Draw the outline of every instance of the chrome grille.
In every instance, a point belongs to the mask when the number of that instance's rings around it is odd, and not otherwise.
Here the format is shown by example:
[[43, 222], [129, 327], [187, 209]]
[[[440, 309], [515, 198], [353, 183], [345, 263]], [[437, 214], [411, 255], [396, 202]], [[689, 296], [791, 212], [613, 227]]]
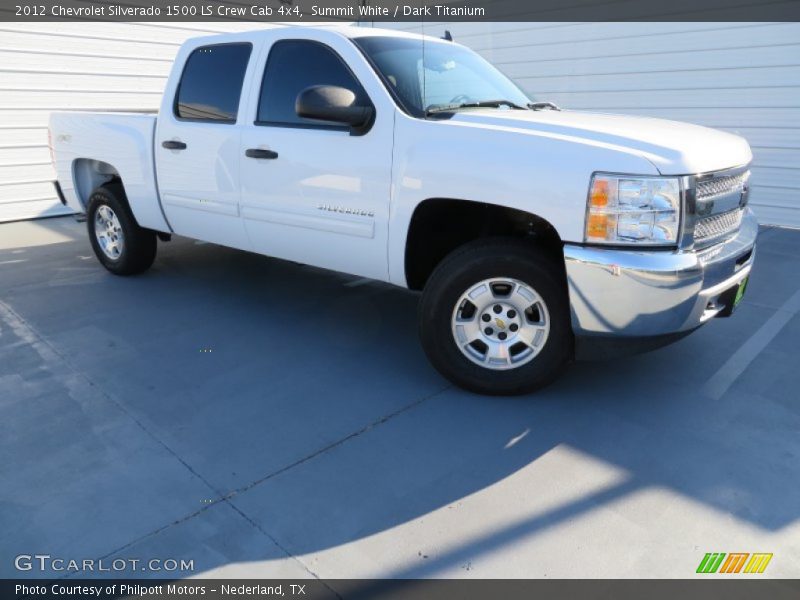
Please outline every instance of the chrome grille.
[[718, 177], [697, 182], [697, 200], [707, 200], [719, 196], [735, 193], [741, 193], [751, 172], [747, 171], [740, 174], [728, 176]]
[[698, 219], [695, 224], [694, 235], [695, 242], [708, 242], [736, 232], [740, 227], [744, 211], [741, 207], [722, 213]]

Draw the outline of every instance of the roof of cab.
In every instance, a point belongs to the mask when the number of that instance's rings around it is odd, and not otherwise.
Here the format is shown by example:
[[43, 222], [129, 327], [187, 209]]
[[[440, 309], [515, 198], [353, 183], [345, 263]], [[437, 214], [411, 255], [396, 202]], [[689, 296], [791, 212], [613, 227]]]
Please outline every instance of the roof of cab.
[[303, 38], [303, 34], [311, 30], [323, 31], [351, 39], [361, 37], [373, 37], [377, 36], [413, 39], [431, 41], [442, 41], [438, 37], [388, 29], [347, 25], [334, 25], [324, 24], [311, 26], [274, 26], [240, 32], [195, 37], [187, 40], [191, 45], [211, 43], [221, 43], [227, 41], [238, 41], [253, 40], [262, 37], [273, 38], [277, 30], [283, 36]]
[[[348, 38], [383, 36], [381, 37], [393, 37], [417, 39], [438, 40], [436, 36], [422, 35], [405, 31], [361, 26], [345, 25], [322, 25], [317, 28], [334, 31]], [[293, 29], [300, 29], [303, 27], [293, 27]]]

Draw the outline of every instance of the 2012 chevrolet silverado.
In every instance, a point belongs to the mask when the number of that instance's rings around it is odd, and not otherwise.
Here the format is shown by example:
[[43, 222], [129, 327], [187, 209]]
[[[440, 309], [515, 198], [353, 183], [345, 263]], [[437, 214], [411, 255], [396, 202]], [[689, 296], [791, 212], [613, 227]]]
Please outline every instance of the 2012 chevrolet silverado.
[[153, 264], [158, 242], [173, 234], [362, 276], [421, 291], [419, 329], [422, 346], [436, 369], [456, 384], [480, 393], [509, 394], [533, 390], [552, 380], [570, 359], [652, 348], [686, 334], [714, 317], [730, 315], [743, 295], [754, 258], [757, 223], [747, 203], [751, 148], [738, 136], [690, 124], [647, 118], [566, 110], [532, 98], [480, 56], [453, 41], [360, 27], [281, 28], [192, 39], [180, 47], [157, 114], [53, 113], [49, 130], [62, 202], [87, 215], [88, 233], [98, 260], [112, 273], [127, 275], [143, 272]]

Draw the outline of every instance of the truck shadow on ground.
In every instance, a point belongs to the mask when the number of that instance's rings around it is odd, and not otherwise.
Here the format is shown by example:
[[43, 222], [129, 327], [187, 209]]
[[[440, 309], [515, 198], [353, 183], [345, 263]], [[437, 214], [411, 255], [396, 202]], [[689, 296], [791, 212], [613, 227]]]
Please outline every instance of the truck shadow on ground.
[[[800, 508], [799, 413], [790, 393], [800, 386], [800, 376], [788, 361], [772, 363], [770, 381], [781, 380], [780, 388], [748, 375], [717, 401], [703, 396], [702, 384], [772, 312], [745, 302], [740, 319], [704, 329], [668, 348], [619, 361], [574, 364], [559, 382], [531, 397], [489, 399], [453, 389], [429, 367], [416, 340], [416, 295], [386, 286], [359, 282], [352, 277], [184, 240], [162, 246], [154, 270], [138, 278], [108, 276], [93, 260], [80, 260], [88, 251], [83, 241], [27, 250], [25, 259], [37, 265], [34, 278], [6, 267], [0, 299], [57, 353], [49, 356], [3, 327], [4, 380], [19, 386], [3, 406], [3, 420], [32, 428], [35, 415], [59, 414], [41, 451], [27, 454], [27, 433], [3, 436], [3, 454], [17, 465], [5, 477], [4, 520], [12, 533], [1, 541], [5, 555], [15, 553], [21, 540], [40, 547], [52, 539], [59, 550], [90, 556], [151, 550], [195, 557], [201, 572], [229, 563], [285, 557], [245, 527], [234, 549], [219, 550], [220, 527], [238, 535], [217, 512], [232, 507], [294, 555], [306, 555], [379, 534], [440, 510], [465, 511], [463, 519], [481, 518], [463, 505], [477, 492], [514, 485], [529, 510], [513, 515], [488, 533], [412, 567], [388, 570], [387, 576], [425, 576], [576, 518], [649, 488], [667, 488], [686, 498], [766, 530], [777, 531], [796, 522]], [[134, 457], [124, 469], [97, 419], [68, 380], [77, 372], [103, 394], [91, 402], [116, 404], [173, 457], [143, 456], [136, 440], [122, 440]], [[211, 506], [197, 511], [184, 488], [135, 487], [131, 503], [116, 511], [117, 495], [158, 467], [151, 462], [179, 458], [205, 486]], [[144, 506], [157, 494], [171, 494], [185, 504], [185, 518], [175, 523]], [[574, 472], [559, 463], [563, 452], [601, 466], [602, 476], [575, 464]], [[29, 505], [26, 496], [41, 488], [62, 500]], [[53, 465], [90, 457], [81, 470], [58, 474]], [[572, 485], [577, 494], [559, 499], [552, 492]], [[76, 493], [74, 477], [98, 489]], [[653, 514], [626, 514], [646, 527]], [[64, 523], [51, 533], [33, 523], [57, 522]], [[72, 375], [57, 373], [61, 356]], [[35, 395], [27, 391], [47, 379]], [[100, 474], [120, 481], [101, 483]]]

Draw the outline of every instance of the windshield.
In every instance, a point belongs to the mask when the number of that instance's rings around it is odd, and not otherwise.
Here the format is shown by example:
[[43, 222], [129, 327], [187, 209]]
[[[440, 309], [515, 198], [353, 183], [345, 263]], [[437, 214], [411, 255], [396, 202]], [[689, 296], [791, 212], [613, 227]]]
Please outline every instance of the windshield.
[[443, 107], [505, 100], [504, 108], [510, 105], [525, 107], [531, 101], [514, 83], [493, 66], [473, 51], [453, 43], [425, 40], [424, 47], [420, 39], [385, 37], [359, 37], [352, 40], [373, 63], [389, 88], [407, 110], [418, 116]]

